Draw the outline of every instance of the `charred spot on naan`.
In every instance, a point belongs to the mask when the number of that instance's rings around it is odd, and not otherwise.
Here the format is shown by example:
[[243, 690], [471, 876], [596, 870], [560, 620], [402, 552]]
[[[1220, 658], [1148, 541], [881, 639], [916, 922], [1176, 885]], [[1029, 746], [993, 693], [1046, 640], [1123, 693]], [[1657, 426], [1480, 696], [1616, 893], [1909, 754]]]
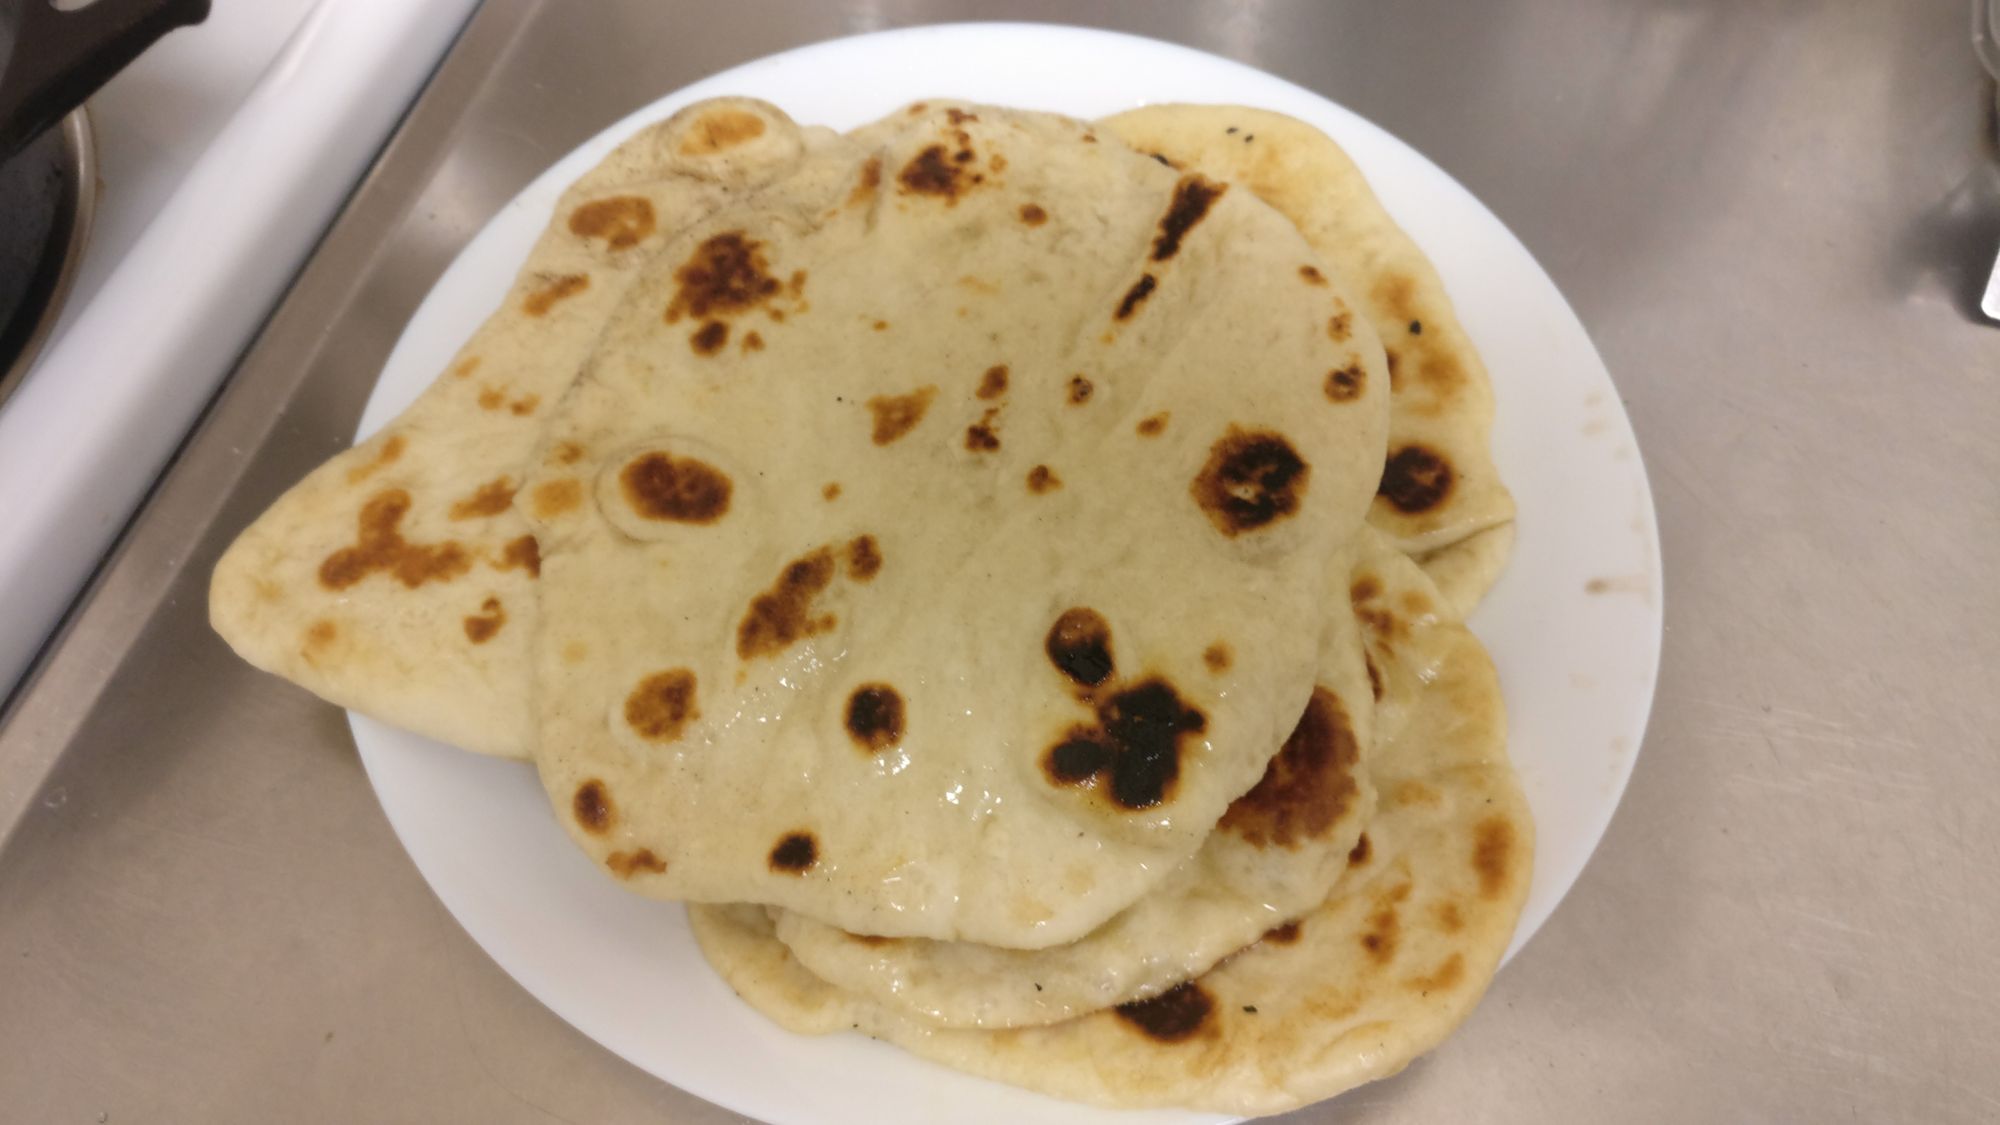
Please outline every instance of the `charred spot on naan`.
[[564, 274], [547, 278], [542, 285], [524, 298], [521, 308], [528, 316], [539, 318], [547, 315], [557, 304], [586, 290], [591, 283], [588, 274]]
[[655, 449], [633, 458], [620, 469], [619, 479], [622, 495], [633, 512], [645, 520], [695, 524], [713, 524], [728, 513], [733, 487], [729, 477], [713, 466], [692, 457], [677, 457]]
[[1144, 437], [1156, 437], [1165, 431], [1171, 416], [1170, 412], [1163, 411], [1147, 417], [1138, 422], [1135, 428], [1137, 435]]
[[1481, 895], [1488, 899], [1499, 898], [1513, 878], [1517, 834], [1513, 822], [1502, 817], [1494, 816], [1481, 821], [1475, 830], [1472, 866], [1478, 877]]
[[1348, 866], [1357, 867], [1368, 863], [1372, 855], [1372, 843], [1367, 833], [1363, 831], [1348, 854]]
[[1212, 445], [1208, 461], [1192, 483], [1191, 494], [1218, 531], [1229, 538], [1255, 531], [1296, 513], [1308, 483], [1311, 469], [1282, 434], [1268, 430], [1246, 430], [1232, 425], [1226, 434]]
[[1183, 740], [1206, 730], [1206, 716], [1183, 701], [1172, 685], [1162, 678], [1152, 677], [1120, 690], [1109, 692], [1096, 702], [1096, 725], [1079, 724], [1043, 756], [1043, 769], [1055, 784], [1099, 789], [1113, 805], [1128, 811], [1152, 808], [1169, 800], [1179, 779]]
[[1153, 807], [1168, 799], [1178, 779], [1183, 738], [1206, 730], [1207, 721], [1202, 712], [1184, 702], [1173, 686], [1161, 676], [1148, 677], [1121, 689], [1111, 681], [1116, 669], [1109, 624], [1102, 615], [1086, 607], [1073, 607], [1060, 615], [1044, 639], [1044, 651], [1057, 670], [1076, 687], [1080, 701], [1094, 708], [1096, 722], [1076, 724], [1042, 756], [1042, 768], [1053, 784], [1104, 790], [1109, 801], [1128, 811]]
[[768, 127], [761, 116], [733, 107], [720, 107], [706, 112], [689, 124], [678, 147], [681, 155], [692, 156], [713, 155], [741, 145], [763, 135]]
[[1359, 397], [1366, 389], [1366, 373], [1360, 362], [1356, 360], [1329, 372], [1324, 382], [1324, 393], [1329, 400], [1340, 403], [1351, 402]]
[[701, 717], [697, 701], [697, 679], [692, 670], [682, 667], [649, 674], [636, 685], [626, 699], [623, 712], [626, 723], [641, 739], [659, 743], [678, 741], [689, 724]]
[[1197, 982], [1182, 983], [1152, 998], [1119, 1005], [1114, 1010], [1119, 1019], [1145, 1037], [1159, 1043], [1173, 1044], [1188, 1041], [1213, 1026], [1214, 1000]]
[[1259, 940], [1265, 942], [1282, 945], [1295, 944], [1301, 936], [1303, 924], [1302, 920], [1295, 920], [1280, 925], [1265, 932]]
[[768, 864], [774, 872], [798, 875], [807, 871], [817, 863], [818, 847], [815, 838], [808, 832], [800, 830], [787, 833], [775, 845], [768, 856]]
[[1328, 282], [1324, 274], [1313, 265], [1308, 264], [1299, 266], [1299, 274], [1308, 284], [1321, 287], [1327, 286]]
[[1132, 286], [1121, 299], [1114, 314], [1114, 319], [1123, 321], [1130, 318], [1151, 293], [1157, 288], [1158, 280], [1152, 273], [1144, 273]]
[[530, 577], [539, 577], [540, 571], [539, 543], [531, 533], [511, 540], [504, 546], [498, 559], [491, 562], [494, 568], [502, 571], [525, 569]]
[[474, 644], [483, 644], [492, 638], [505, 625], [507, 618], [502, 602], [496, 597], [488, 597], [482, 603], [479, 613], [463, 618], [463, 629], [469, 641]]
[[1388, 456], [1377, 493], [1403, 514], [1413, 515], [1432, 510], [1446, 501], [1452, 491], [1456, 476], [1449, 461], [1439, 452], [1415, 443], [1400, 447]]
[[1009, 367], [1005, 364], [999, 364], [988, 368], [984, 373], [975, 394], [977, 398], [989, 401], [1000, 397], [1006, 393], [1009, 383]]
[[1336, 343], [1346, 343], [1352, 335], [1351, 312], [1343, 310], [1333, 315], [1328, 322], [1328, 335]]
[[967, 450], [976, 453], [996, 452], [1001, 446], [998, 430], [999, 407], [991, 407], [983, 411], [980, 420], [968, 426], [965, 432], [964, 445]]
[[883, 560], [879, 545], [872, 535], [862, 535], [848, 542], [846, 553], [846, 573], [849, 578], [862, 582], [870, 581], [880, 570]]
[[508, 511], [511, 507], [516, 487], [511, 477], [502, 476], [482, 485], [471, 494], [453, 503], [448, 514], [452, 521], [462, 521], [477, 518], [488, 518]]
[[1039, 464], [1031, 468], [1026, 477], [1026, 486], [1030, 493], [1041, 495], [1062, 487], [1062, 481], [1047, 465]]
[[621, 878], [629, 879], [640, 872], [656, 874], [665, 873], [668, 863], [647, 847], [629, 851], [614, 851], [606, 857], [606, 867]]
[[399, 526], [413, 504], [408, 491], [393, 488], [371, 497], [358, 515], [357, 544], [331, 553], [318, 568], [318, 581], [328, 589], [343, 591], [378, 571], [388, 573], [408, 588], [416, 588], [432, 581], [448, 581], [466, 572], [473, 562], [469, 554], [455, 540], [432, 544], [411, 543], [402, 536]]
[[1408, 896], [1409, 887], [1405, 885], [1398, 891], [1393, 890], [1379, 897], [1366, 921], [1366, 926], [1359, 938], [1360, 944], [1369, 961], [1378, 967], [1385, 966], [1394, 960], [1400, 944], [1402, 929], [1397, 905]]
[[925, 147], [900, 170], [897, 177], [903, 194], [935, 197], [952, 206], [975, 186], [985, 181], [985, 174], [969, 171], [969, 165], [977, 158], [964, 131], [960, 131], [956, 136], [961, 139], [957, 150], [949, 152], [944, 144], [932, 144]]
[[572, 799], [572, 813], [578, 825], [588, 832], [599, 836], [608, 832], [615, 820], [616, 812], [608, 789], [601, 780], [592, 778], [582, 783], [575, 792]]
[[1048, 218], [1046, 210], [1036, 203], [1025, 203], [1019, 208], [1018, 213], [1020, 221], [1029, 226], [1039, 226], [1045, 223]]
[[1166, 213], [1160, 219], [1150, 258], [1157, 262], [1168, 261], [1177, 254], [1187, 234], [1206, 216], [1213, 205], [1227, 191], [1228, 185], [1210, 181], [1198, 174], [1190, 174], [1182, 177], [1177, 183]]
[[844, 725], [851, 738], [865, 751], [872, 754], [888, 749], [900, 742], [904, 733], [905, 709], [901, 695], [890, 685], [883, 683], [869, 683], [858, 687], [850, 696], [846, 710]]
[[[703, 322], [690, 337], [690, 346], [699, 354], [714, 354], [728, 341], [729, 328], [723, 321], [769, 304], [786, 291], [784, 285], [772, 272], [762, 244], [739, 229], [711, 235], [696, 246], [688, 259], [675, 270], [676, 292], [663, 315], [666, 324], [676, 324], [686, 317]], [[803, 273], [794, 273], [796, 287], [803, 289]]]
[[1102, 685], [1116, 669], [1112, 651], [1109, 624], [1102, 615], [1087, 607], [1074, 607], [1061, 614], [1045, 637], [1045, 651], [1053, 664], [1064, 676], [1079, 686], [1089, 689]]
[[654, 208], [649, 200], [642, 196], [622, 195], [585, 202], [572, 211], [567, 223], [570, 232], [584, 239], [602, 242], [607, 249], [614, 251], [625, 250], [637, 245], [653, 233], [657, 226]]
[[1094, 392], [1094, 386], [1091, 380], [1082, 374], [1072, 375], [1068, 385], [1067, 400], [1070, 405], [1081, 405], [1089, 401]]
[[689, 338], [691, 348], [697, 355], [713, 355], [726, 345], [729, 335], [729, 326], [718, 320], [712, 320], [705, 323], [695, 332]]
[[927, 385], [902, 395], [871, 397], [866, 404], [873, 417], [872, 440], [875, 445], [885, 446], [899, 439], [920, 423], [937, 393], [936, 385]]
[[1359, 793], [1353, 773], [1360, 751], [1340, 698], [1325, 688], [1316, 687], [1299, 722], [1256, 785], [1234, 801], [1222, 815], [1217, 828], [1231, 831], [1253, 847], [1295, 850], [1306, 841], [1324, 836], [1343, 817]]
[[831, 583], [835, 575], [835, 561], [831, 549], [823, 547], [788, 564], [773, 587], [756, 596], [738, 626], [736, 649], [742, 660], [775, 655], [797, 641], [830, 630], [837, 621], [832, 614], [814, 614], [813, 602]]
[[1231, 647], [1225, 641], [1217, 641], [1208, 646], [1203, 653], [1203, 661], [1210, 671], [1219, 674], [1228, 670], [1233, 664], [1233, 653]]

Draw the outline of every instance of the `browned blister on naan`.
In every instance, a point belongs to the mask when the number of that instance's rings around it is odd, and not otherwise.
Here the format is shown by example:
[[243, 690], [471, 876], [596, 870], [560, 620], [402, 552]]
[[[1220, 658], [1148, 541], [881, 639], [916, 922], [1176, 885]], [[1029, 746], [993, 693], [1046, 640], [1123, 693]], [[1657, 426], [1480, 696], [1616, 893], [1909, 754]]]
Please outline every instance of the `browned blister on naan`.
[[1365, 549], [1351, 582], [1356, 618], [1381, 695], [1367, 771], [1379, 798], [1332, 891], [1319, 906], [1271, 930], [1204, 973], [1141, 999], [1055, 1024], [997, 1030], [951, 1029], [828, 982], [810, 971], [778, 937], [785, 927], [760, 906], [693, 907], [691, 919], [704, 952], [738, 994], [782, 1025], [801, 1033], [863, 1032], [955, 1068], [1066, 1098], [1117, 1107], [1182, 1106], [1224, 1113], [1268, 1114], [1291, 1110], [1400, 1070], [1458, 1026], [1483, 994], [1509, 941], [1528, 889], [1535, 832], [1504, 747], [1505, 719], [1492, 663], [1415, 563], [1380, 541]]
[[[1322, 638], [1315, 686], [1303, 712], [1256, 784], [1230, 804], [1196, 855], [1111, 920], [1076, 941], [1040, 950], [1005, 949], [976, 943], [860, 937], [791, 912], [778, 912], [775, 931], [806, 969], [835, 985], [916, 1020], [944, 1027], [1002, 1028], [1054, 1023], [1104, 1008], [1152, 997], [1208, 970], [1221, 959], [1317, 906], [1348, 866], [1348, 857], [1376, 804], [1366, 765], [1374, 705], [1356, 619], [1340, 611]], [[1072, 611], [1050, 633], [1047, 648], [1075, 680], [1095, 686], [1111, 681], [1115, 660], [1104, 624], [1087, 613]], [[1344, 609], [1350, 576], [1344, 551], [1324, 596]], [[1227, 674], [1229, 643], [1218, 641], [1205, 648], [1203, 661], [1213, 676]]]
[[[578, 785], [602, 782], [622, 813], [609, 837], [572, 822], [572, 835], [597, 861], [645, 847], [667, 866], [628, 885], [659, 897], [771, 903], [858, 933], [1039, 948], [1074, 940], [1108, 920], [1193, 857], [1229, 805], [1257, 783], [1312, 698], [1328, 562], [1361, 525], [1378, 481], [1389, 399], [1380, 353], [1324, 333], [1327, 292], [1297, 275], [1319, 257], [1283, 215], [1225, 181], [1177, 172], [1063, 117], [936, 102], [813, 153], [783, 185], [684, 230], [648, 268], [549, 425], [547, 444], [587, 450], [575, 463], [531, 465], [523, 494], [575, 480], [585, 503], [529, 514], [542, 552], [538, 767], [565, 821]], [[637, 685], [671, 667], [692, 672], [698, 713], [669, 745], [643, 735], [619, 711]], [[625, 484], [641, 463], [677, 498], [693, 472], [725, 503], [695, 518], [663, 518]], [[1319, 375], [1349, 365], [1366, 373], [1352, 401], [1328, 402]]]
[[[1335, 142], [1308, 124], [1270, 111], [1225, 106], [1157, 105], [1122, 113], [1099, 123], [1106, 132], [1196, 173], [1234, 181], [1286, 214], [1321, 255], [1325, 266], [1301, 264], [1299, 280], [1326, 292], [1326, 330], [1333, 339], [1350, 340], [1367, 324], [1379, 339], [1392, 392], [1389, 446], [1369, 521], [1424, 565], [1454, 608], [1467, 612], [1498, 577], [1511, 547], [1514, 505], [1489, 453], [1494, 404], [1487, 372], [1457, 316], [1434, 266], [1384, 209], [1358, 169]], [[1338, 404], [1361, 396], [1371, 375], [1359, 366], [1342, 364], [1318, 374], [1326, 400]]]
[[[209, 598], [213, 626], [244, 658], [337, 703], [469, 749], [525, 759], [533, 738], [527, 651], [537, 623], [540, 546], [515, 503], [547, 510], [577, 503], [581, 491], [550, 480], [523, 494], [525, 472], [549, 416], [632, 281], [674, 233], [700, 217], [790, 172], [827, 133], [800, 129], [773, 106], [731, 97], [700, 103], [631, 137], [565, 193], [505, 299], [420, 398], [366, 442], [335, 456], [278, 499], [234, 543], [215, 569]], [[556, 459], [582, 457], [581, 448], [551, 450]]]

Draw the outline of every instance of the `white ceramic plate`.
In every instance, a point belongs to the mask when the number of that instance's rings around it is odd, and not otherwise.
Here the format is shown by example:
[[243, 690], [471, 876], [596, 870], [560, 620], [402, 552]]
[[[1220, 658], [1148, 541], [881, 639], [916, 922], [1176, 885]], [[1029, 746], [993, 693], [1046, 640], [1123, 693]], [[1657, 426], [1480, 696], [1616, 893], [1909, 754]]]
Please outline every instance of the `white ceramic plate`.
[[[702, 98], [730, 93], [764, 97], [805, 122], [852, 128], [917, 98], [946, 96], [1095, 117], [1163, 100], [1232, 103], [1279, 110], [1317, 125], [1347, 148], [1395, 216], [1435, 262], [1497, 386], [1496, 460], [1519, 505], [1519, 540], [1510, 569], [1471, 622], [1498, 662], [1508, 707], [1510, 746], [1539, 826], [1533, 886], [1513, 947], [1516, 951], [1550, 915], [1596, 846], [1630, 775], [1650, 707], [1661, 637], [1661, 575], [1652, 499], [1630, 426], [1609, 376], [1577, 318], [1543, 270], [1498, 219], [1447, 174], [1380, 128], [1302, 88], [1236, 63], [1164, 43], [1104, 32], [1031, 25], [950, 25], [842, 39], [762, 59], [693, 84], [631, 114], [555, 164], [505, 207], [456, 259], [408, 325], [365, 412], [360, 434], [374, 432], [418, 395], [501, 298], [563, 190], [638, 127]], [[355, 716], [355, 742], [393, 827], [428, 882], [470, 935], [535, 997], [601, 1044], [661, 1078], [742, 1113], [777, 1122], [1186, 1122], [1219, 1120], [1186, 1113], [1110, 1113], [1070, 1105], [949, 1072], [857, 1035], [804, 1038], [783, 1033], [736, 999], [699, 957], [680, 906], [640, 899], [607, 880], [564, 836], [530, 767], [473, 756]]]

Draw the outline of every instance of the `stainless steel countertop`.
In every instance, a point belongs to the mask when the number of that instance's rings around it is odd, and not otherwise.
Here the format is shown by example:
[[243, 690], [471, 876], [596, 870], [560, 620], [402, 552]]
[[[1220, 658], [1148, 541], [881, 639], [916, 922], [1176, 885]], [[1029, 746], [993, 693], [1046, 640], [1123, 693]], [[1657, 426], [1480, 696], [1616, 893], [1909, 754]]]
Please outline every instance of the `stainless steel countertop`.
[[1653, 726], [1622, 811], [1572, 895], [1456, 1038], [1401, 1076], [1298, 1115], [1311, 1121], [1988, 1121], [2000, 1116], [2000, 676], [2000, 329], [1976, 320], [1975, 301], [2000, 239], [2000, 171], [1991, 142], [1992, 91], [1975, 65], [1959, 0], [1242, 1], [1232, 4], [903, 2], [690, 4], [489, 0], [0, 726], [0, 1119], [23, 1122], [726, 1121], [734, 1117], [653, 1080], [576, 1034], [505, 977], [442, 911], [390, 835], [337, 712], [238, 663], [205, 627], [206, 572], [226, 540], [286, 485], [343, 444], [399, 327], [459, 247], [534, 172], [620, 114], [704, 73], [812, 39], [908, 23], [978, 17], [1065, 19], [1138, 31], [1236, 57], [1317, 89], [1396, 132], [1461, 179], [1519, 233], [1575, 304], [1618, 380], [1654, 475], [1668, 572], [1668, 643]]

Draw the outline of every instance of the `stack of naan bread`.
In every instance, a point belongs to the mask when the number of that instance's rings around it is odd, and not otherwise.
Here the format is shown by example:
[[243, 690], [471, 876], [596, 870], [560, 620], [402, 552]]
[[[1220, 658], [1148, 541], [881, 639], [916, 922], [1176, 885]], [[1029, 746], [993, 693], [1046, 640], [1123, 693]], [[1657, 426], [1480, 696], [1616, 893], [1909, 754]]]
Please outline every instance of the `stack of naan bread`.
[[955, 1067], [1086, 1102], [1276, 1113], [1398, 1070], [1463, 1019], [1496, 969], [1526, 894], [1533, 827], [1504, 750], [1504, 720], [1492, 664], [1460, 622], [1505, 562], [1513, 508], [1487, 454], [1491, 390], [1435, 274], [1333, 142], [1303, 123], [1260, 110], [1163, 105], [1093, 123], [988, 106], [922, 102], [848, 135], [800, 126], [764, 102], [720, 98], [641, 131], [568, 191], [505, 302], [419, 400], [378, 434], [316, 470], [249, 527], [216, 568], [214, 626], [247, 659], [338, 703], [472, 750], [532, 760], [574, 842], [633, 893], [686, 902], [707, 958], [745, 1000], [801, 1033], [856, 1029]]

